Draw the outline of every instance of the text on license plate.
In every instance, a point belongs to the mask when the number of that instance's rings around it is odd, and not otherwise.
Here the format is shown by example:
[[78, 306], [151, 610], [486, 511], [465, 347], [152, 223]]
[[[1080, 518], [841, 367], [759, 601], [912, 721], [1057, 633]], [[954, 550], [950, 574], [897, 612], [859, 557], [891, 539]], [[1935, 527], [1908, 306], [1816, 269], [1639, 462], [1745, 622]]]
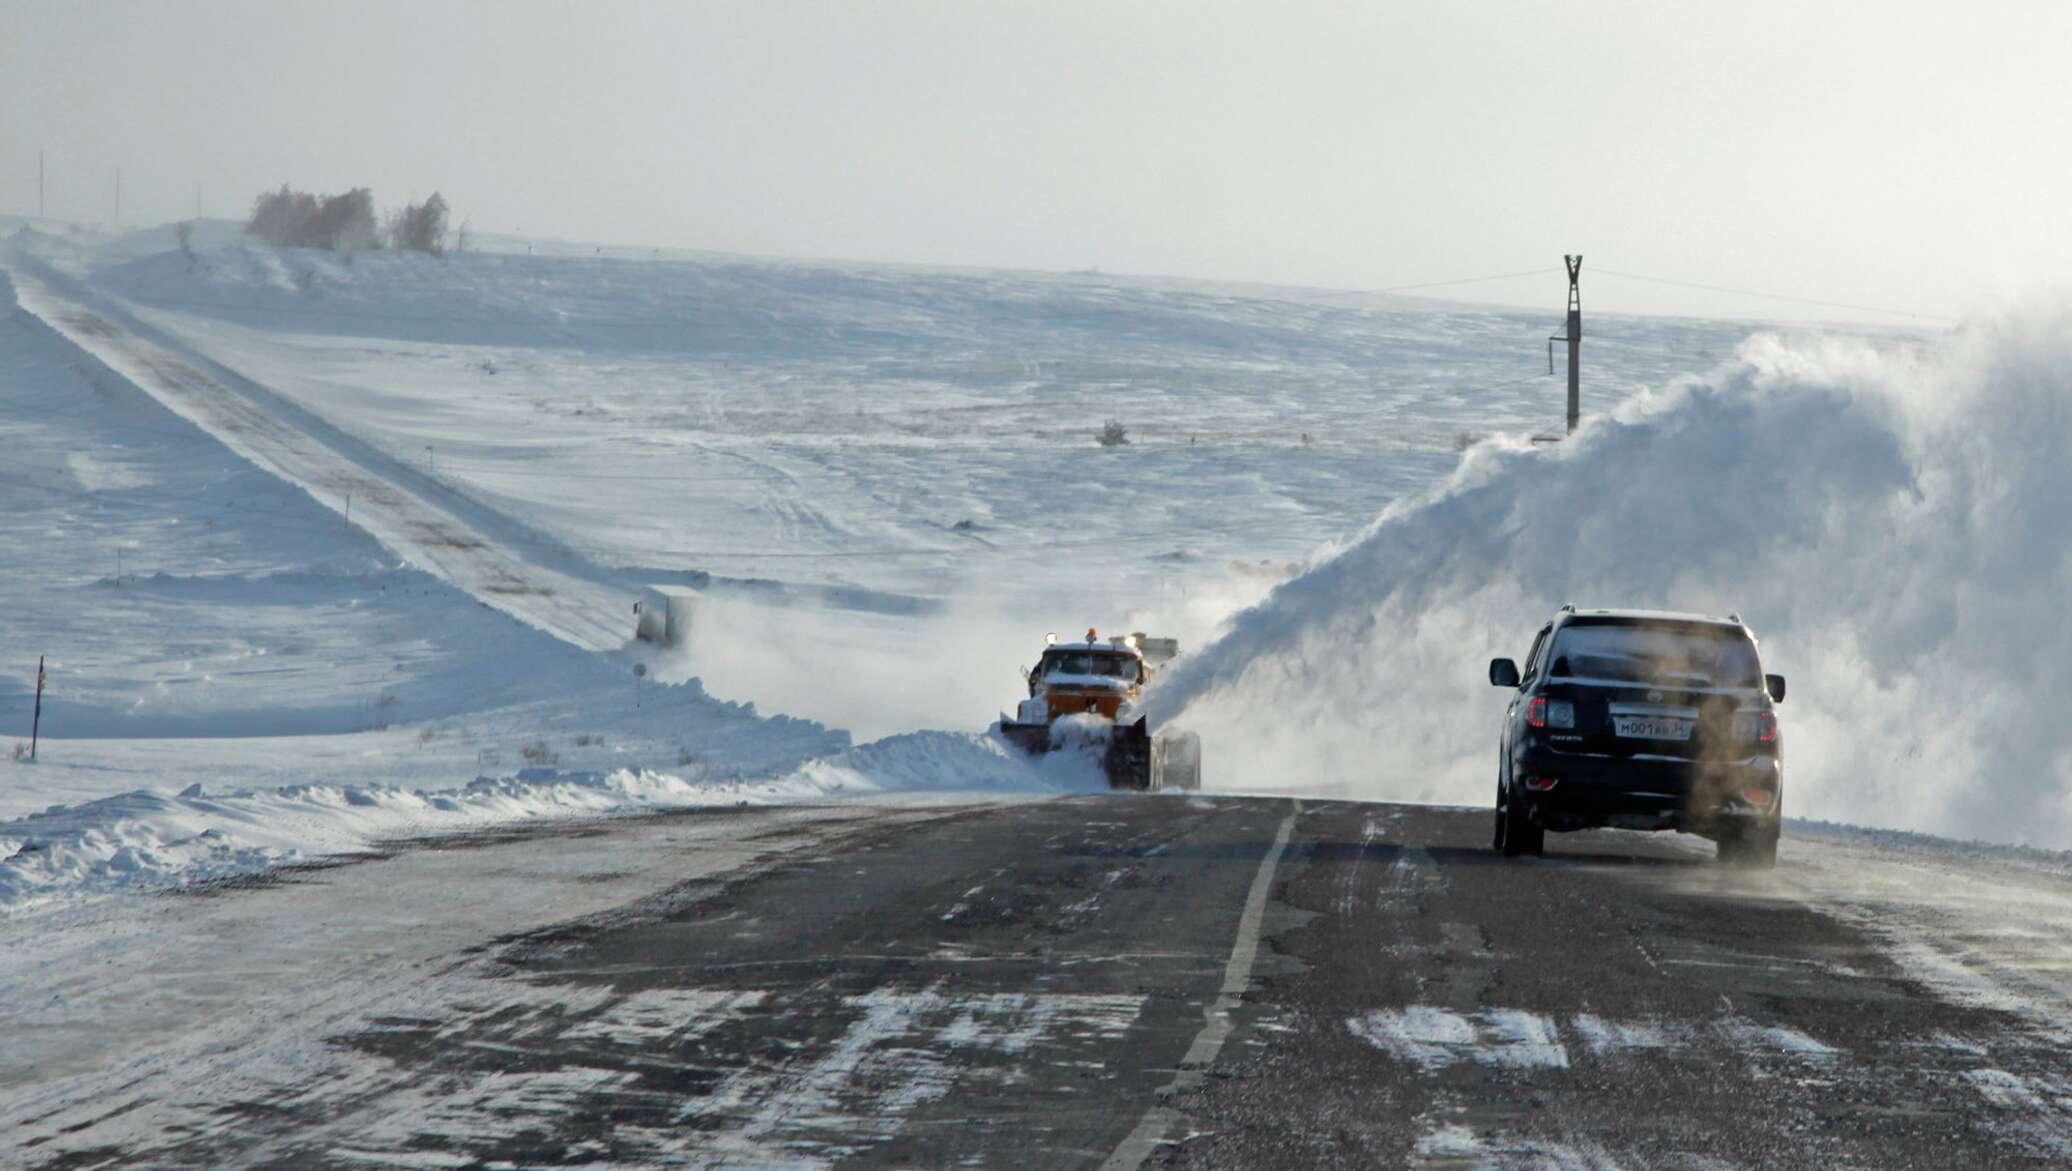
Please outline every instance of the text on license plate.
[[1640, 738], [1662, 740], [1687, 741], [1691, 736], [1693, 721], [1659, 717], [1631, 716], [1615, 716], [1614, 721], [1616, 734], [1623, 738]]

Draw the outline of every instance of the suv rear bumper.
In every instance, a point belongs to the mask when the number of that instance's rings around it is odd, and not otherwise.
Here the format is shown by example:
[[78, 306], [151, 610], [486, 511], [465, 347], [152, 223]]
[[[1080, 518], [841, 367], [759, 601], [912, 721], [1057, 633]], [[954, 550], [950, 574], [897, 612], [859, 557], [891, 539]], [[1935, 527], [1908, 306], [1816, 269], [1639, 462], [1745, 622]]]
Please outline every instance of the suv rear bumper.
[[[1531, 747], [1513, 756], [1513, 793], [1546, 829], [1561, 831], [1603, 827], [1680, 830], [1710, 836], [1777, 824], [1781, 818], [1782, 769], [1777, 756], [1759, 756], [1737, 761], [1696, 761], [1566, 754]], [[1554, 781], [1551, 788], [1537, 789], [1532, 782]]]

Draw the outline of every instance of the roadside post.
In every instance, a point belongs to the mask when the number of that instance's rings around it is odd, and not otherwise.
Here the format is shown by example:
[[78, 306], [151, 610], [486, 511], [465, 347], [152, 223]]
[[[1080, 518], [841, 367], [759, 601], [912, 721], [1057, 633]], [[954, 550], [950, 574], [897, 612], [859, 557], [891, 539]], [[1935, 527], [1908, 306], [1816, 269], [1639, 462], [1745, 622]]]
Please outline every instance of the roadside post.
[[39, 656], [36, 691], [32, 721], [32, 739], [30, 759], [33, 763], [37, 757], [38, 738], [40, 733], [40, 716], [41, 700], [45, 683], [45, 675], [44, 656]]

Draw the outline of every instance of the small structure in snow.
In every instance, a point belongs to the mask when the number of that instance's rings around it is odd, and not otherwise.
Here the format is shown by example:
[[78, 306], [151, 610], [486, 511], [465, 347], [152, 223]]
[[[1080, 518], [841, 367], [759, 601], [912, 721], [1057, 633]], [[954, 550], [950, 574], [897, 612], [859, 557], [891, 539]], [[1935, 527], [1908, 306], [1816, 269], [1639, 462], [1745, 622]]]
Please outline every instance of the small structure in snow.
[[639, 640], [666, 647], [681, 646], [691, 633], [694, 611], [702, 593], [694, 587], [678, 585], [648, 585], [642, 587], [640, 598], [635, 602], [636, 636]]

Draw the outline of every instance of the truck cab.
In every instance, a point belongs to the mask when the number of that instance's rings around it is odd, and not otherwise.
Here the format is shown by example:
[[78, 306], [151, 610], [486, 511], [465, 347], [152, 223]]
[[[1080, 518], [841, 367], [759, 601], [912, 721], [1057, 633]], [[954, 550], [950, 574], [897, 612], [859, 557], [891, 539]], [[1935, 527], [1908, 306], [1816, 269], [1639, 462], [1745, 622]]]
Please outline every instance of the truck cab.
[[[1030, 700], [1044, 705], [1039, 719], [1048, 722], [1070, 714], [1089, 713], [1111, 720], [1118, 719], [1124, 704], [1134, 704], [1149, 676], [1144, 658], [1132, 639], [1122, 638], [1099, 642], [1091, 637], [1086, 643], [1050, 644], [1035, 666], [1027, 672]], [[1032, 706], [1022, 714], [1025, 721], [1036, 714]]]

